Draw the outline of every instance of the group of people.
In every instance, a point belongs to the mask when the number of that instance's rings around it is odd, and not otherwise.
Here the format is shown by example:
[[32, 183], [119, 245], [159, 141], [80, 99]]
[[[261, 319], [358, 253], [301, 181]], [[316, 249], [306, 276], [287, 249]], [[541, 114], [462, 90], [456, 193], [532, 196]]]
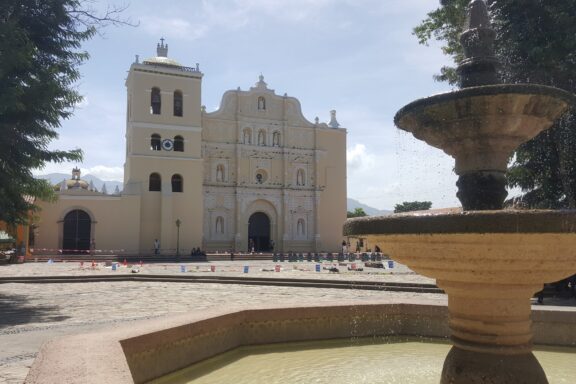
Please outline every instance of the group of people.
[[[341, 246], [342, 252], [343, 254], [347, 254], [352, 251], [351, 245], [349, 241], [343, 240]], [[356, 253], [360, 253], [361, 252], [363, 247], [364, 247], [363, 239], [358, 239], [360, 240], [356, 241], [355, 247], [355, 251]], [[375, 245], [374, 250], [374, 252], [378, 253], [382, 252], [378, 245]], [[372, 250], [366, 249], [367, 252], [370, 252]]]
[[[190, 255], [193, 256], [205, 256], [205, 252], [200, 249], [200, 247], [196, 247], [198, 248], [192, 248]], [[157, 239], [155, 239], [154, 242], [153, 247], [154, 245], [154, 255], [159, 255], [160, 253], [160, 241]]]

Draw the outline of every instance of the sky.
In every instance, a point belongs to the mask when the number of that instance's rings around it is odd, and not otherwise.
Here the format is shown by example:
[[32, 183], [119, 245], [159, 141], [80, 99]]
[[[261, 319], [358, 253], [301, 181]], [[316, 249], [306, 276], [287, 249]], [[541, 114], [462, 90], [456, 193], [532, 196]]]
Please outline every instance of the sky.
[[[50, 144], [53, 149], [83, 149], [84, 163], [49, 164], [35, 174], [59, 172], [68, 174], [74, 166], [79, 165], [83, 174], [91, 174], [105, 180], [122, 181], [125, 155], [126, 92], [124, 84], [128, 69], [138, 54], [141, 60], [154, 56], [157, 43], [162, 36], [169, 47], [168, 56], [187, 66], [199, 65], [204, 75], [202, 87], [202, 103], [210, 111], [216, 110], [225, 91], [239, 87], [247, 91], [262, 73], [269, 87], [281, 95], [285, 93], [300, 100], [304, 116], [311, 122], [317, 115], [321, 122], [329, 122], [329, 110], [336, 109], [338, 122], [347, 130], [347, 196], [379, 209], [393, 209], [395, 205], [404, 201], [432, 201], [434, 209], [457, 206], [453, 159], [440, 150], [430, 147], [395, 127], [392, 119], [399, 108], [416, 99], [451, 90], [448, 84], [434, 82], [433, 77], [443, 65], [451, 63], [442, 53], [438, 44], [420, 45], [411, 30], [438, 6], [438, 0], [210, 0], [166, 1], [134, 0], [121, 15], [139, 26], [108, 27], [82, 46], [91, 57], [80, 69], [82, 77], [76, 86], [85, 99], [75, 110], [74, 116], [62, 123], [58, 139]], [[104, 1], [95, 0], [94, 8], [126, 4], [116, 0]]]

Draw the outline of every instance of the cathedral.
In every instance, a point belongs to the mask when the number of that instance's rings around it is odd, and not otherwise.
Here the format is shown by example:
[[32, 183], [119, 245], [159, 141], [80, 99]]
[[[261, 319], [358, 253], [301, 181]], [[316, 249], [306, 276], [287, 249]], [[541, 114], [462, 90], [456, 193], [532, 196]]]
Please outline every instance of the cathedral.
[[304, 117], [298, 100], [285, 94], [281, 96], [268, 87], [262, 75], [250, 90], [231, 90], [224, 93], [218, 110], [209, 113], [201, 103], [201, 89], [203, 74], [198, 67], [187, 67], [168, 57], [168, 47], [163, 41], [157, 45], [157, 55], [140, 62], [138, 58], [130, 67], [127, 78], [126, 154], [123, 191], [109, 195], [94, 190], [81, 180], [79, 171], [75, 169], [72, 179], [59, 185], [57, 202], [43, 202], [35, 231], [35, 248], [72, 252], [94, 249], [131, 254], [150, 254], [158, 247], [161, 254], [188, 253], [195, 248], [211, 251], [292, 251], [297, 252], [338, 251], [342, 240], [342, 226], [346, 218], [346, 130], [340, 127], [332, 110], [329, 123], [311, 122]]

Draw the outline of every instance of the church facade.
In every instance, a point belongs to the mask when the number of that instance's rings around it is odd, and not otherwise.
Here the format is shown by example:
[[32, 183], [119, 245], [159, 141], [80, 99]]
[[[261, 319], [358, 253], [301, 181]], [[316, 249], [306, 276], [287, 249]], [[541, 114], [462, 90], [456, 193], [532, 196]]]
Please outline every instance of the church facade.
[[189, 253], [193, 247], [213, 251], [337, 251], [342, 240], [342, 226], [346, 218], [346, 129], [340, 128], [333, 110], [329, 123], [309, 122], [302, 114], [299, 101], [293, 97], [278, 95], [268, 87], [262, 75], [250, 90], [230, 90], [223, 95], [219, 109], [209, 114], [201, 104], [202, 74], [198, 67], [186, 67], [167, 57], [168, 46], [163, 43], [157, 45], [157, 56], [131, 65], [126, 82], [127, 94], [126, 156], [123, 192], [109, 196], [89, 189], [79, 179], [61, 186], [57, 203], [43, 203], [35, 238], [35, 248], [75, 252], [91, 248], [129, 253], [152, 253], [156, 239], [162, 253]]

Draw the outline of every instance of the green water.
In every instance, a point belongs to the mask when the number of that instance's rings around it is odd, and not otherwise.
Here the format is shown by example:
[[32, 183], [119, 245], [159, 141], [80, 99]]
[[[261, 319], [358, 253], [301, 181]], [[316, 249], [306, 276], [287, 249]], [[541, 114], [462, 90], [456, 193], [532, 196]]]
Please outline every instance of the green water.
[[[340, 340], [289, 343], [250, 347], [242, 347], [151, 382], [151, 384], [225, 384], [229, 383], [236, 384], [371, 384], [393, 383], [406, 384], [438, 384], [444, 360], [450, 348], [450, 343], [435, 339], [411, 338]], [[553, 347], [555, 348], [536, 348], [535, 354], [548, 376], [550, 384], [576, 384], [576, 348]]]

